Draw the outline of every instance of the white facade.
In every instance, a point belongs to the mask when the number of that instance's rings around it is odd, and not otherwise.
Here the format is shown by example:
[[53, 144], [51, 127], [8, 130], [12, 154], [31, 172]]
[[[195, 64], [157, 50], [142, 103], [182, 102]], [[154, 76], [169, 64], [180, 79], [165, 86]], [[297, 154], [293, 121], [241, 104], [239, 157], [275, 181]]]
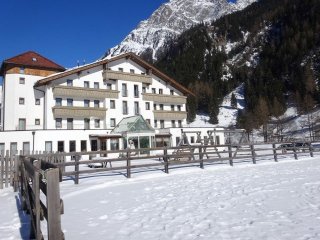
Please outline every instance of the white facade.
[[[176, 145], [175, 138], [181, 135], [181, 129], [186, 123], [186, 102], [189, 91], [133, 54], [125, 54], [114, 58], [78, 67], [45, 77], [21, 73], [4, 73], [2, 114], [3, 132], [0, 132], [0, 150], [51, 151], [78, 151], [89, 150], [100, 149], [99, 135], [107, 135], [124, 118], [140, 114], [158, 133], [169, 130], [172, 146]], [[111, 148], [110, 142], [106, 143], [106, 150]]]

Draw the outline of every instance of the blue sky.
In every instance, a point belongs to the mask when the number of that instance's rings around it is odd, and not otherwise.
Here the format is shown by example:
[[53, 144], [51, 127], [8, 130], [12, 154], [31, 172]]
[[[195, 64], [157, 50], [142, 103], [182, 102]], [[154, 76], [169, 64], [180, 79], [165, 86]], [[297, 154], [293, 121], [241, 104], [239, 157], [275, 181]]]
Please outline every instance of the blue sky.
[[162, 3], [167, 2], [166, 0], [123, 0], [119, 1], [105, 0], [92, 0], [88, 1], [80, 0], [6, 0], [1, 2], [1, 15], [0, 62], [8, 58], [29, 50], [33, 50], [49, 58], [66, 67], [72, 67], [76, 65], [77, 60], [89, 62], [93, 61], [103, 55], [105, 51], [119, 43], [140, 21], [149, 17]]
[[82, 63], [84, 59], [87, 63], [95, 60], [102, 56], [107, 50], [120, 42], [131, 30], [135, 28], [140, 21], [149, 17], [155, 9], [168, 0], [123, 0], [119, 1], [107, 0], [27, 0], [6, 0], [1, 2], [1, 13], [0, 63], [4, 60], [29, 50], [33, 50], [39, 53], [65, 67], [71, 67], [75, 66], [78, 60]]

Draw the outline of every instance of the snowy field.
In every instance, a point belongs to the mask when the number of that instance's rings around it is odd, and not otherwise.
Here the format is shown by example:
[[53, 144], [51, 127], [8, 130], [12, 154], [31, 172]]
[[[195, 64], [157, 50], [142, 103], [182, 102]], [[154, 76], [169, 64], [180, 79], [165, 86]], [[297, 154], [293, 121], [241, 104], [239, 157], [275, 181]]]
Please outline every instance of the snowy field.
[[[241, 240], [258, 239], [320, 239], [320, 157], [312, 158], [301, 158], [295, 161], [291, 158], [281, 159], [279, 163], [271, 161], [261, 161], [256, 165], [248, 163], [238, 163], [233, 167], [223, 164], [208, 166], [203, 170], [196, 167], [178, 168], [170, 171], [169, 176], [160, 171], [135, 173], [132, 179], [127, 179], [122, 175], [109, 173], [108, 176], [81, 178], [79, 185], [74, 185], [72, 181], [66, 181], [61, 184], [61, 192], [65, 207], [65, 213], [62, 217], [62, 224], [66, 239], [147, 239], [237, 239]], [[16, 196], [11, 189], [0, 190], [0, 205], [2, 209], [0, 213], [0, 239], [27, 239], [27, 231], [28, 225], [26, 216], [17, 211]]]

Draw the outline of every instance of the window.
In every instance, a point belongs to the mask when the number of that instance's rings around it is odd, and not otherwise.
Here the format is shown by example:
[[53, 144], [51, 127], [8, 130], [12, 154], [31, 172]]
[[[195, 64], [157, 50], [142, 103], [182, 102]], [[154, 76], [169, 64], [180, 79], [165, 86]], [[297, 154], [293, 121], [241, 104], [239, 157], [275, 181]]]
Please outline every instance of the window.
[[97, 140], [91, 140], [91, 151], [97, 151], [98, 147], [97, 149]]
[[84, 81], [84, 88], [89, 88], [90, 87], [89, 82], [90, 81]]
[[33, 57], [32, 60], [33, 62], [37, 62], [37, 58]]
[[118, 68], [118, 71], [123, 72], [123, 68]]
[[30, 153], [30, 142], [23, 142], [23, 154], [26, 155]]
[[60, 98], [56, 98], [55, 101], [55, 106], [62, 106], [62, 99]]
[[0, 156], [4, 156], [5, 152], [5, 143], [0, 143]]
[[163, 89], [159, 89], [159, 94], [163, 94]]
[[154, 110], [157, 110], [157, 104], [154, 104], [153, 106]]
[[87, 151], [87, 141], [85, 140], [81, 140], [81, 152], [83, 152]]
[[107, 83], [107, 88], [108, 90], [112, 90], [112, 84], [111, 83]]
[[24, 105], [25, 103], [25, 99], [23, 98], [19, 98], [19, 105]]
[[134, 97], [138, 98], [139, 96], [139, 86], [138, 85], [134, 85]]
[[35, 125], [40, 125], [40, 119], [35, 119]]
[[174, 95], [174, 90], [170, 90], [170, 95]]
[[72, 140], [70, 141], [69, 142], [69, 152], [76, 152], [76, 141]]
[[216, 145], [220, 145], [220, 136], [216, 136]]
[[160, 104], [160, 110], [163, 110], [164, 108], [163, 104]]
[[171, 105], [171, 111], [174, 111], [174, 105]]
[[150, 110], [150, 102], [146, 102], [145, 104], [146, 108], [146, 110]]
[[25, 78], [20, 77], [19, 80], [19, 84], [25, 84]]
[[115, 100], [110, 100], [110, 109], [115, 109]]
[[10, 155], [16, 155], [18, 153], [17, 148], [17, 142], [11, 142], [10, 145]]
[[139, 115], [140, 111], [139, 108], [139, 102], [134, 102], [134, 109], [135, 115]]
[[20, 67], [20, 74], [24, 74], [25, 72], [25, 67]]
[[67, 118], [67, 129], [72, 130], [73, 128], [73, 118]]
[[160, 120], [160, 128], [162, 128], [163, 130], [164, 126], [164, 120]]
[[94, 87], [95, 89], [99, 89], [99, 82], [94, 82]]
[[152, 93], [155, 94], [156, 94], [156, 89], [154, 88], [152, 88]]
[[86, 118], [84, 120], [84, 129], [88, 130], [89, 128], [90, 130], [90, 119]]
[[100, 101], [98, 100], [94, 100], [94, 106], [95, 108], [99, 108], [100, 105]]
[[67, 82], [67, 86], [73, 86], [73, 80], [68, 79]]
[[57, 146], [58, 153], [59, 152], [64, 152], [64, 141], [58, 141]]
[[177, 108], [178, 111], [181, 111], [181, 105], [178, 105]]
[[182, 127], [182, 121], [180, 120], [178, 120], [178, 126], [181, 127]]
[[20, 118], [19, 121], [18, 130], [26, 130], [26, 119], [22, 118]]
[[135, 70], [134, 69], [130, 69], [130, 73], [133, 74], [135, 73]]
[[151, 124], [151, 120], [150, 119], [146, 119], [146, 120], [149, 125]]
[[157, 128], [158, 126], [157, 127], [158, 123], [157, 125], [157, 120], [154, 120], [154, 127]]
[[73, 106], [73, 99], [67, 99], [67, 106]]
[[115, 127], [116, 125], [116, 119], [115, 118], [111, 118], [110, 121], [110, 127]]
[[110, 139], [110, 149], [113, 150], [119, 150], [119, 139]]
[[142, 87], [142, 93], [146, 93], [146, 87]]
[[127, 97], [128, 95], [127, 90], [127, 86], [124, 82], [122, 85], [122, 97]]
[[194, 143], [195, 139], [194, 136], [191, 136], [190, 141], [190, 143]]
[[90, 105], [90, 100], [84, 100], [84, 107], [89, 107]]
[[45, 152], [50, 153], [52, 152], [52, 141], [45, 141]]
[[56, 118], [56, 128], [62, 128], [62, 118]]
[[173, 120], [172, 119], [171, 124], [173, 128], [177, 126], [176, 125], [175, 120]]
[[128, 110], [127, 101], [123, 101], [123, 114], [126, 115], [128, 114]]
[[95, 124], [95, 128], [100, 128], [100, 119], [95, 119], [94, 122]]
[[176, 137], [176, 146], [178, 146], [180, 142], [180, 137]]
[[38, 99], [35, 99], [35, 105], [40, 105], [40, 99], [36, 98]]

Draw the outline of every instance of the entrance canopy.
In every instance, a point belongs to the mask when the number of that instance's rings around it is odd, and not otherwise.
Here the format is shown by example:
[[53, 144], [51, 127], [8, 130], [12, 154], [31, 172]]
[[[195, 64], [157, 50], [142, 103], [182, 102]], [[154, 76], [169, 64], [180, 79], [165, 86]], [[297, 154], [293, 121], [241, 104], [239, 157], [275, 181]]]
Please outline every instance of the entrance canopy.
[[155, 133], [155, 131], [144, 119], [141, 115], [137, 115], [137, 116], [128, 117], [121, 120], [117, 126], [111, 131], [111, 134], [122, 134], [124, 135], [128, 133], [132, 134], [133, 133]]

